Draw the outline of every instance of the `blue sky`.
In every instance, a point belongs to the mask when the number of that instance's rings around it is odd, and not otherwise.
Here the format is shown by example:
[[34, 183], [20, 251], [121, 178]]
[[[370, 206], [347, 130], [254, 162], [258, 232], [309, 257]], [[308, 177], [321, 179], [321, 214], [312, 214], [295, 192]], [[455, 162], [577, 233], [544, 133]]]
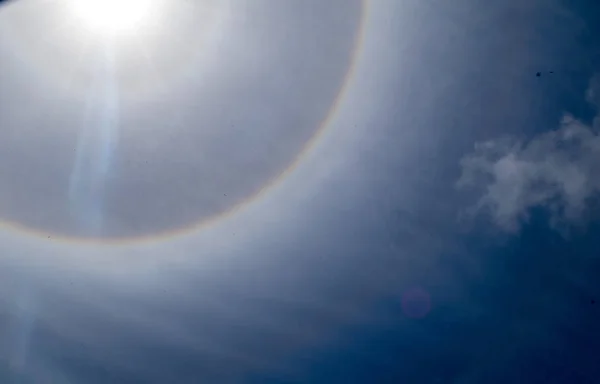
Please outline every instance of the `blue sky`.
[[600, 311], [597, 204], [600, 149], [597, 114], [600, 106], [599, 5], [586, 1], [530, 0], [485, 4], [471, 0], [443, 1], [214, 1], [174, 4], [158, 2], [151, 19], [132, 34], [105, 35], [74, 16], [68, 1], [15, 0], [0, 8], [0, 328], [0, 382], [25, 383], [596, 383]]

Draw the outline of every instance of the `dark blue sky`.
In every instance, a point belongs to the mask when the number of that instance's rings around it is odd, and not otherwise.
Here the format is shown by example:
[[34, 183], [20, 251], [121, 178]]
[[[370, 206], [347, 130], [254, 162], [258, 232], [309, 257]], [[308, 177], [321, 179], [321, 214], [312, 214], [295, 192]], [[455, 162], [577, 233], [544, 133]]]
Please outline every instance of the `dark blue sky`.
[[[550, 227], [549, 212], [543, 207], [533, 207], [530, 220], [516, 233], [499, 233], [485, 223], [455, 237], [452, 242], [459, 245], [461, 252], [442, 251], [436, 263], [412, 279], [432, 294], [432, 310], [425, 319], [406, 319], [396, 292], [378, 297], [366, 308], [378, 321], [364, 325], [348, 326], [339, 331], [335, 342], [317, 352], [309, 349], [290, 358], [289, 364], [298, 366], [298, 376], [288, 380], [265, 375], [250, 382], [255, 383], [308, 382], [319, 383], [594, 383], [600, 380], [598, 365], [600, 338], [600, 288], [596, 277], [600, 271], [598, 248], [597, 204], [591, 200], [585, 211], [585, 221], [567, 225], [566, 234]], [[483, 115], [479, 119], [486, 122], [490, 111], [483, 100], [503, 88], [527, 88], [536, 97], [530, 101], [528, 117], [538, 123], [517, 126], [515, 131], [525, 137], [549, 131], [565, 111], [590, 124], [598, 111], [585, 97], [592, 78], [600, 66], [600, 3], [577, 1], [566, 3], [564, 10], [577, 19], [577, 29], [564, 26], [566, 14], [553, 15], [542, 6], [536, 14], [536, 4], [531, 4], [530, 14], [522, 14], [516, 5], [491, 16], [497, 23], [486, 24], [488, 29], [505, 28], [507, 35], [521, 17], [527, 17], [538, 40], [528, 41], [532, 61], [520, 67], [494, 50], [503, 45], [508, 49], [520, 42], [516, 39], [469, 52], [484, 62], [466, 81], [472, 88], [471, 99], [482, 98], [479, 111], [459, 111]], [[431, 222], [437, 208], [436, 200], [447, 198], [439, 180], [423, 180], [428, 189], [421, 198], [428, 203], [432, 200], [435, 207], [412, 207], [423, 231], [437, 231]], [[442, 163], [426, 164], [420, 162], [422, 174], [440, 175], [442, 179], [456, 171]], [[397, 191], [400, 176], [397, 172], [384, 188], [370, 192], [380, 197]], [[438, 82], [441, 77], [453, 76], [453, 67], [446, 70], [440, 65], [429, 69], [428, 76]], [[494, 116], [499, 124], [510, 123], [517, 117], [509, 110]], [[391, 125], [385, 140], [400, 140], [400, 127]], [[520, 71], [521, 83], [505, 84], [507, 75]], [[394, 238], [393, 223], [389, 241], [407, 242], [410, 238]], [[536, 55], [549, 55], [549, 61], [537, 60]], [[490, 41], [471, 38], [483, 46]], [[439, 145], [447, 151], [451, 141]], [[457, 128], [451, 122], [445, 129]], [[384, 220], [394, 212], [380, 216]], [[515, 133], [508, 126], [506, 133]], [[452, 105], [457, 101], [444, 100]], [[484, 125], [475, 128], [485, 131]]]
[[460, 383], [599, 383], [600, 310], [598, 193], [600, 189], [600, 4], [592, 1], [530, 0], [484, 4], [475, 0], [441, 1], [228, 1], [165, 5], [131, 35], [94, 29], [73, 15], [71, 0], [16, 0], [0, 9], [0, 337], [0, 383]]

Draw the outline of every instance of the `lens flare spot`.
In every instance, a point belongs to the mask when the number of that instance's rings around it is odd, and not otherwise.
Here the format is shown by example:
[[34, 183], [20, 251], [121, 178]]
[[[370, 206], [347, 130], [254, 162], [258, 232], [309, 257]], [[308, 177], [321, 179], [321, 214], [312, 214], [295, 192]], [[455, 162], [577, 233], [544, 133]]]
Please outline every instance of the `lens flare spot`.
[[411, 288], [404, 292], [402, 296], [402, 309], [405, 315], [410, 318], [419, 319], [423, 318], [430, 312], [431, 308], [431, 298], [429, 293], [421, 288]]

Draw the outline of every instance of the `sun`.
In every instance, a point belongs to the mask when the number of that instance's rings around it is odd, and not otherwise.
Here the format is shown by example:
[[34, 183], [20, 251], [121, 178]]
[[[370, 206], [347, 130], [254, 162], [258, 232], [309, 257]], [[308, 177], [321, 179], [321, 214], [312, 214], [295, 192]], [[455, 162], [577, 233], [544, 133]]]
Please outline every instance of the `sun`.
[[157, 0], [72, 0], [72, 9], [74, 14], [84, 26], [93, 32], [105, 35], [110, 35], [128, 33], [137, 31], [148, 18], [152, 12], [153, 5]]

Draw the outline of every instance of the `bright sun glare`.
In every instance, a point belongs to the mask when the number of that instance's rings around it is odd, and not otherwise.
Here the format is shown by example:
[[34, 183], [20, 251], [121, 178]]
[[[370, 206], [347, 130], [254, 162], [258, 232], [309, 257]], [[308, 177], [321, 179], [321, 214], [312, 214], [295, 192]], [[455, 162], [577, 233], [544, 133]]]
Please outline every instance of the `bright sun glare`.
[[137, 30], [150, 13], [153, 0], [72, 0], [75, 14], [86, 27], [96, 32], [104, 34], [110, 34], [128, 32]]

